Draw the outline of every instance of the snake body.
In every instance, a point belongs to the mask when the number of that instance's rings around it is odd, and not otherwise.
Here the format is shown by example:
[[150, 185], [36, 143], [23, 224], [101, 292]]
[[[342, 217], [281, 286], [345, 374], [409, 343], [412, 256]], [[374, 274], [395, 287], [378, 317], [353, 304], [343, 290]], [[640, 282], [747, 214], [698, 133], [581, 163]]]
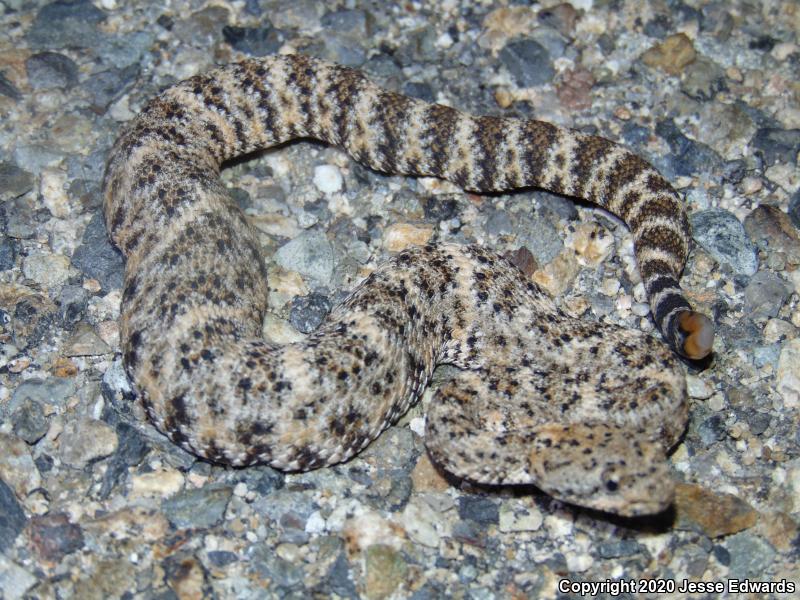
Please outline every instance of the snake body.
[[674, 189], [646, 162], [610, 141], [539, 122], [471, 115], [381, 89], [357, 71], [296, 54], [241, 61], [181, 82], [154, 98], [120, 135], [110, 155], [104, 181], [104, 207], [108, 232], [127, 259], [120, 326], [124, 364], [151, 421], [175, 443], [208, 460], [234, 465], [266, 463], [283, 470], [307, 470], [348, 460], [399, 418], [421, 394], [436, 364], [451, 363], [461, 370], [434, 393], [426, 418], [425, 444], [435, 462], [460, 477], [486, 484], [532, 483], [563, 501], [626, 515], [658, 512], [674, 497], [664, 455], [684, 430], [687, 414], [685, 382], [676, 358], [666, 344], [636, 331], [570, 318], [507, 260], [479, 247], [437, 243], [402, 251], [368, 276], [316, 331], [300, 342], [276, 347], [260, 337], [269, 287], [256, 233], [220, 182], [219, 171], [225, 160], [298, 138], [314, 138], [342, 148], [360, 163], [382, 172], [441, 177], [474, 192], [491, 192], [534, 186], [589, 200], [620, 216], [633, 232], [636, 256], [656, 323], [667, 343], [680, 353], [696, 359], [709, 353], [714, 332], [707, 318], [693, 311], [677, 284], [691, 240], [685, 211]]

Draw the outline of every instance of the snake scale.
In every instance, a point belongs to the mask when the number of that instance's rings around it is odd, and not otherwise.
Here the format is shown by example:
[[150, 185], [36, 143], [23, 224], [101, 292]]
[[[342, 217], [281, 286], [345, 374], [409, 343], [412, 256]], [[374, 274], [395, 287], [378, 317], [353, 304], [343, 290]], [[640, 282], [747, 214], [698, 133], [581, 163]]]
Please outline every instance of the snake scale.
[[676, 192], [648, 163], [613, 142], [537, 121], [472, 115], [381, 89], [358, 71], [297, 54], [246, 60], [180, 82], [150, 101], [119, 137], [109, 157], [104, 182], [104, 209], [109, 235], [127, 258], [120, 325], [124, 364], [151, 421], [175, 443], [207, 460], [238, 466], [264, 463], [286, 471], [308, 470], [348, 460], [399, 418], [422, 393], [436, 364], [448, 363], [461, 368], [434, 393], [426, 416], [425, 443], [433, 460], [458, 477], [485, 484], [532, 484], [566, 502], [624, 515], [654, 514], [669, 505], [675, 492], [664, 456], [684, 430], [687, 417], [685, 382], [679, 362], [667, 345], [638, 331], [571, 318], [509, 261], [481, 247], [433, 243], [404, 250], [373, 271], [312, 335], [297, 343], [275, 347], [260, 336], [269, 287], [257, 234], [224, 187], [218, 174], [225, 160], [299, 138], [313, 138], [342, 148], [359, 163], [381, 172], [443, 178], [473, 192], [495, 192], [532, 186], [586, 199], [621, 217], [632, 230], [638, 263], [656, 323], [669, 347], [693, 359], [709, 354], [714, 336], [710, 320], [692, 310], [677, 284], [691, 241], [686, 213]]

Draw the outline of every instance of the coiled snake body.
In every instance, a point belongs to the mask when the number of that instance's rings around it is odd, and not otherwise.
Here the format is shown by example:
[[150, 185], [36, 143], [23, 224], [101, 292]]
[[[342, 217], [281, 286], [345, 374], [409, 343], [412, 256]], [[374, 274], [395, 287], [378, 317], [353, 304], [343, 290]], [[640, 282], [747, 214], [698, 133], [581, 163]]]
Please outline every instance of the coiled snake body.
[[259, 336], [267, 302], [267, 275], [256, 234], [218, 179], [223, 161], [296, 138], [314, 138], [343, 148], [360, 163], [382, 172], [443, 177], [470, 191], [487, 192], [534, 186], [590, 200], [623, 218], [633, 232], [636, 255], [656, 322], [668, 345], [694, 359], [709, 353], [714, 332], [707, 318], [691, 310], [677, 283], [689, 248], [688, 222], [680, 200], [669, 184], [647, 163], [610, 141], [534, 121], [472, 116], [380, 89], [358, 71], [297, 55], [242, 61], [179, 83], [152, 100], [117, 140], [109, 158], [104, 183], [104, 207], [108, 232], [127, 258], [121, 324], [124, 363], [152, 422], [174, 442], [205, 459], [235, 465], [266, 463], [283, 470], [306, 470], [348, 460], [397, 420], [422, 392], [436, 364], [451, 363], [462, 370], [436, 391], [427, 413], [425, 441], [432, 458], [455, 475], [486, 484], [532, 483], [561, 500], [627, 516], [660, 511], [671, 502], [673, 490], [664, 455], [683, 431], [687, 415], [684, 375], [666, 344], [633, 330], [570, 318], [508, 261], [480, 247], [432, 244], [403, 251], [377, 269], [303, 342], [273, 347]]

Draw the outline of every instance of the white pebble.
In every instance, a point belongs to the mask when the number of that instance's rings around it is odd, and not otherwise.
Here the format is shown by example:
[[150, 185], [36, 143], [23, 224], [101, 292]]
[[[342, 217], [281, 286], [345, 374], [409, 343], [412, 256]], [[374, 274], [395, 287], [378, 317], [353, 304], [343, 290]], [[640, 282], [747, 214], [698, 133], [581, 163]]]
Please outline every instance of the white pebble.
[[340, 191], [343, 186], [343, 179], [340, 170], [335, 165], [321, 165], [314, 168], [313, 183], [318, 189], [325, 194], [331, 194]]

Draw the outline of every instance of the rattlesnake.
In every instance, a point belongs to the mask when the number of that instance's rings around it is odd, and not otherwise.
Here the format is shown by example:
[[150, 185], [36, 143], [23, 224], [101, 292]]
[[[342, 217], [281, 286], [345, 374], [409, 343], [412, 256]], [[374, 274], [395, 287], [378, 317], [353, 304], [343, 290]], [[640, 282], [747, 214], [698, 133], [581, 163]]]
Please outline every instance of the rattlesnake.
[[381, 89], [357, 71], [296, 54], [238, 62], [176, 84], [151, 101], [120, 135], [109, 157], [104, 182], [104, 208], [108, 232], [127, 258], [120, 327], [124, 365], [152, 422], [175, 443], [207, 460], [241, 466], [262, 462], [283, 470], [306, 470], [345, 461], [370, 443], [420, 396], [436, 364], [450, 363], [462, 369], [432, 395], [426, 419], [425, 443], [433, 460], [458, 477], [485, 484], [532, 483], [560, 500], [625, 515], [652, 513], [667, 507], [674, 495], [664, 456], [683, 431], [688, 413], [683, 371], [666, 345], [640, 332], [571, 318], [555, 307], [552, 300], [507, 260], [479, 247], [434, 243], [404, 250], [370, 274], [320, 328], [301, 342], [275, 347], [260, 337], [269, 286], [256, 232], [222, 185], [218, 172], [225, 160], [298, 138], [314, 138], [342, 148], [362, 164], [382, 172], [442, 177], [470, 191], [491, 192], [534, 186], [587, 199], [622, 217], [632, 230], [639, 267], [658, 328], [672, 348], [693, 359], [708, 355], [714, 335], [709, 319], [691, 310], [678, 285], [690, 241], [687, 217], [677, 194], [649, 164], [613, 142], [540, 122], [471, 115]]

